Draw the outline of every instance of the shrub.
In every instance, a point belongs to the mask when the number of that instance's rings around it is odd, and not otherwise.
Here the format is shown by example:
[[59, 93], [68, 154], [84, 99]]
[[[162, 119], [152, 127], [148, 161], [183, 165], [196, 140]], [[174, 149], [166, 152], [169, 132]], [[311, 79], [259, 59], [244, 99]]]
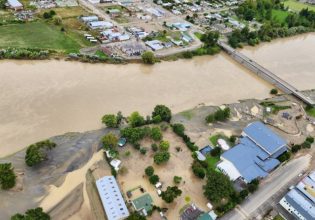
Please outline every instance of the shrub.
[[296, 153], [297, 152], [302, 148], [301, 145], [293, 145], [291, 149], [292, 153]]
[[141, 149], [140, 147], [140, 153], [144, 155], [146, 154], [147, 150], [147, 149], [142, 147]]
[[116, 137], [113, 133], [109, 133], [107, 134], [102, 138], [103, 148], [106, 150], [111, 150], [115, 149], [118, 143], [118, 140], [117, 135]]
[[206, 173], [205, 174], [205, 170], [204, 167], [197, 161], [195, 159], [192, 165], [192, 170], [195, 175], [196, 176], [202, 179], [204, 178]]
[[210, 152], [211, 156], [216, 157], [221, 155], [222, 149], [220, 147], [216, 147]]
[[157, 152], [154, 156], [154, 162], [159, 165], [166, 162], [170, 159], [170, 153], [166, 151], [161, 151], [163, 152]]
[[173, 182], [176, 184], [180, 184], [181, 180], [182, 182], [182, 177], [178, 176], [174, 176], [173, 178]]
[[156, 59], [153, 53], [154, 52], [148, 51], [146, 51], [141, 55], [143, 63], [148, 64], [154, 64], [156, 61]]
[[159, 176], [155, 175], [153, 175], [149, 177], [149, 182], [154, 185], [159, 182]]
[[145, 124], [145, 120], [144, 120], [143, 116], [142, 116], [137, 112], [133, 112], [128, 118], [130, 126], [134, 128], [134, 127], [138, 127], [143, 125]]
[[153, 127], [151, 130], [151, 135], [150, 135], [153, 140], [156, 141], [160, 141], [162, 138], [162, 133], [159, 127]]
[[313, 142], [314, 144], [314, 138], [310, 136], [306, 138], [306, 141], [312, 144]]
[[49, 215], [43, 211], [44, 210], [40, 207], [33, 209], [31, 209], [27, 210], [24, 215], [19, 213], [18, 213], [11, 217], [11, 220], [49, 220], [51, 219]]
[[168, 186], [166, 190], [161, 193], [161, 198], [167, 203], [172, 203], [176, 197], [180, 196], [182, 193], [182, 192], [177, 186], [173, 186], [173, 187]]
[[301, 145], [302, 148], [311, 148], [311, 143], [307, 141], [304, 141]]
[[155, 152], [158, 150], [158, 145], [154, 143], [151, 145], [152, 150]]
[[170, 146], [169, 142], [164, 140], [162, 140], [159, 145], [160, 149], [163, 151], [168, 151], [168, 150]]
[[145, 174], [150, 177], [151, 176], [154, 174], [154, 168], [152, 166], [148, 166], [145, 170]]
[[181, 137], [185, 136], [184, 135], [185, 128], [183, 124], [182, 124], [176, 123], [178, 124], [173, 124], [172, 127], [174, 133]]
[[118, 123], [117, 118], [115, 115], [111, 114], [106, 114], [108, 115], [104, 115], [102, 118], [102, 123], [106, 125], [107, 127], [112, 128], [116, 128], [118, 127]]
[[50, 150], [55, 147], [56, 147], [56, 145], [55, 143], [50, 141], [51, 140], [46, 140], [44, 141], [38, 142], [29, 146], [26, 151], [25, 160], [26, 164], [29, 166], [34, 166], [40, 163], [45, 160], [46, 160], [47, 156], [46, 150]]
[[270, 94], [275, 95], [279, 94], [278, 93], [278, 90], [274, 88], [270, 90]]
[[231, 108], [227, 107], [226, 108], [222, 110], [223, 109], [218, 109], [217, 111], [212, 114], [209, 114], [205, 119], [207, 123], [212, 123], [218, 121], [224, 121], [230, 117], [230, 109]]
[[14, 170], [11, 163], [2, 163], [4, 164], [0, 164], [0, 183], [1, 189], [5, 189], [3, 190], [9, 189], [15, 186], [16, 182], [16, 176], [14, 172]]

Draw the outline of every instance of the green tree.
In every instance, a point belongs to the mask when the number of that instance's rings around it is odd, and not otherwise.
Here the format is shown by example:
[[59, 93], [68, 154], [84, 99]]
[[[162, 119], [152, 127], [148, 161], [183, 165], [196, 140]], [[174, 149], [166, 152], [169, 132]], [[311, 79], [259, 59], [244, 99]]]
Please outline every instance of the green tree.
[[143, 63], [148, 64], [154, 64], [156, 61], [156, 59], [153, 52], [149, 51], [146, 51], [141, 55]]
[[235, 192], [233, 186], [228, 177], [221, 173], [217, 172], [213, 170], [209, 170], [209, 171], [207, 175], [207, 181], [205, 186], [204, 187], [204, 194], [207, 199], [212, 202], [216, 204], [220, 203], [223, 199], [229, 199], [231, 195]]
[[50, 150], [56, 147], [56, 145], [55, 143], [50, 141], [51, 140], [44, 140], [31, 145], [27, 148], [25, 157], [25, 161], [27, 165], [31, 167], [38, 164], [47, 159], [47, 150]]
[[133, 144], [135, 144], [146, 136], [146, 133], [144, 129], [142, 128], [134, 128], [128, 127], [126, 128], [125, 128], [120, 131], [121, 135], [127, 139], [127, 141]]
[[178, 176], [174, 176], [173, 178], [173, 182], [176, 184], [178, 184], [182, 181], [182, 177]]
[[156, 141], [160, 141], [162, 138], [162, 133], [159, 127], [153, 127], [151, 130], [151, 135], [150, 135], [153, 140]]
[[205, 172], [205, 168], [196, 160], [195, 159], [192, 165], [192, 170], [195, 175], [196, 176], [202, 179], [204, 178], [206, 174]]
[[148, 166], [145, 170], [145, 174], [150, 177], [151, 176], [154, 174], [154, 168], [152, 166]]
[[174, 132], [175, 133], [180, 136], [183, 137], [185, 135], [184, 131], [185, 133], [185, 128], [183, 124], [177, 123], [178, 124], [174, 124], [173, 123], [172, 128]]
[[145, 120], [144, 120], [143, 116], [140, 115], [139, 112], [133, 112], [128, 118], [130, 126], [133, 127], [137, 127], [141, 126], [145, 124]]
[[14, 172], [14, 170], [11, 163], [2, 163], [4, 164], [0, 164], [0, 184], [1, 188], [5, 190], [14, 187], [16, 182], [16, 176]]
[[153, 175], [149, 177], [149, 182], [154, 185], [159, 182], [159, 176], [155, 175]]
[[278, 93], [278, 90], [274, 88], [270, 90], [270, 94], [275, 95], [279, 94]]
[[102, 140], [103, 146], [105, 150], [114, 150], [116, 147], [118, 143], [118, 140], [117, 136], [112, 133], [109, 133], [104, 136], [103, 136]]
[[141, 215], [137, 212], [134, 212], [130, 214], [129, 217], [126, 218], [126, 220], [146, 220], [146, 217], [145, 217]]
[[158, 116], [160, 116], [162, 121], [170, 122], [171, 118], [172, 118], [172, 114], [170, 109], [167, 106], [163, 105], [156, 105], [153, 112], [152, 113], [152, 118], [154, 118]]
[[154, 156], [154, 162], [159, 165], [166, 162], [170, 159], [170, 153], [167, 151], [160, 151], [162, 152], [157, 152]]
[[158, 147], [157, 144], [153, 143], [151, 146], [151, 147], [154, 152], [158, 151]]
[[46, 213], [45, 213], [41, 207], [37, 207], [39, 208], [31, 209], [27, 210], [24, 215], [18, 213], [11, 217], [11, 220], [50, 220], [50, 216]]
[[0, 0], [0, 9], [5, 9], [6, 5], [5, 5], [7, 1], [5, 0]]
[[160, 149], [163, 151], [168, 151], [168, 150], [170, 146], [169, 142], [165, 140], [162, 140], [159, 145]]
[[117, 128], [118, 126], [118, 121], [116, 116], [112, 114], [107, 114], [103, 116], [102, 119], [102, 123], [106, 125], [107, 127], [112, 128]]
[[164, 201], [168, 203], [172, 203], [174, 200], [176, 198], [182, 194], [182, 191], [176, 186], [171, 186], [173, 187], [168, 186], [166, 190], [161, 193], [161, 197]]

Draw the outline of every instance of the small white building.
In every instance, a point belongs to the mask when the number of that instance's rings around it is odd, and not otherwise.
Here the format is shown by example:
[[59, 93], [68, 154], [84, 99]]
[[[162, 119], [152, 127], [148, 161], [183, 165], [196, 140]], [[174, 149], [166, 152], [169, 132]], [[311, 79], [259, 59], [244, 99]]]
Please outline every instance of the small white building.
[[145, 44], [148, 46], [154, 51], [160, 50], [164, 48], [164, 47], [160, 41], [158, 40], [154, 40], [150, 41], [146, 41]]
[[117, 159], [113, 159], [110, 163], [110, 164], [117, 172], [120, 168], [120, 166], [122, 162], [121, 161]]
[[83, 16], [79, 18], [85, 23], [97, 21], [99, 20], [97, 16]]

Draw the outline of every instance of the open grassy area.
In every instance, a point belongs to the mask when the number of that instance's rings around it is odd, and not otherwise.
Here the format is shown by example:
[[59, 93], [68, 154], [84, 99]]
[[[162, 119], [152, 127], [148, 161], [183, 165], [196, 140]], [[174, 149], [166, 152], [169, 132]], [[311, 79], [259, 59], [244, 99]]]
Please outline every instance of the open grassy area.
[[215, 170], [216, 168], [216, 164], [219, 162], [220, 158], [221, 157], [214, 157], [210, 155], [206, 157], [206, 161], [208, 165], [208, 168]]
[[71, 35], [66, 32], [60, 31], [60, 27], [45, 23], [46, 22], [31, 22], [33, 23], [19, 24], [15, 24], [3, 26], [0, 26], [0, 47], [3, 48], [9, 47], [24, 48], [52, 49], [61, 52], [76, 52], [80, 49], [80, 45]]
[[272, 12], [272, 16], [274, 19], [275, 20], [279, 22], [280, 23], [284, 23], [286, 19], [289, 14], [289, 12], [287, 11], [277, 10], [273, 9]]
[[271, 109], [271, 113], [276, 114], [280, 111], [283, 110], [292, 108], [289, 106], [276, 105], [275, 103], [269, 102], [262, 102], [259, 104], [265, 107], [270, 107]]
[[315, 11], [315, 6], [313, 5], [302, 3], [298, 1], [294, 0], [287, 0], [283, 2], [285, 6], [285, 7], [289, 7], [292, 11], [297, 11], [297, 12], [305, 8], [309, 8], [310, 10]]
[[62, 8], [57, 8], [42, 10], [40, 14], [42, 15], [44, 12], [48, 12], [52, 10], [54, 10], [56, 13], [56, 15], [60, 16], [64, 19], [65, 18], [76, 18], [80, 16], [84, 16], [91, 15], [81, 7], [64, 7]]
[[306, 109], [306, 113], [310, 116], [315, 117], [315, 108], [306, 108], [305, 111]]

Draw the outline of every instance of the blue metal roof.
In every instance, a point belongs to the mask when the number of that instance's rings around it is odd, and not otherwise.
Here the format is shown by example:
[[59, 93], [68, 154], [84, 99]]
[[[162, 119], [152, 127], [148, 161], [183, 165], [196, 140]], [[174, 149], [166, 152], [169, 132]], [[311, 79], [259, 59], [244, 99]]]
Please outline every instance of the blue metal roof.
[[282, 147], [286, 145], [286, 142], [280, 137], [271, 130], [265, 126], [262, 122], [258, 121], [250, 124], [245, 128], [244, 129], [244, 133], [254, 142], [265, 151], [270, 155], [272, 155], [282, 148]]
[[247, 182], [251, 182], [254, 179], [267, 177], [268, 173], [281, 163], [276, 159], [268, 157], [268, 154], [259, 147], [247, 137], [242, 137], [240, 143], [229, 150], [223, 153], [221, 156], [226, 159], [233, 163], [233, 164]]

